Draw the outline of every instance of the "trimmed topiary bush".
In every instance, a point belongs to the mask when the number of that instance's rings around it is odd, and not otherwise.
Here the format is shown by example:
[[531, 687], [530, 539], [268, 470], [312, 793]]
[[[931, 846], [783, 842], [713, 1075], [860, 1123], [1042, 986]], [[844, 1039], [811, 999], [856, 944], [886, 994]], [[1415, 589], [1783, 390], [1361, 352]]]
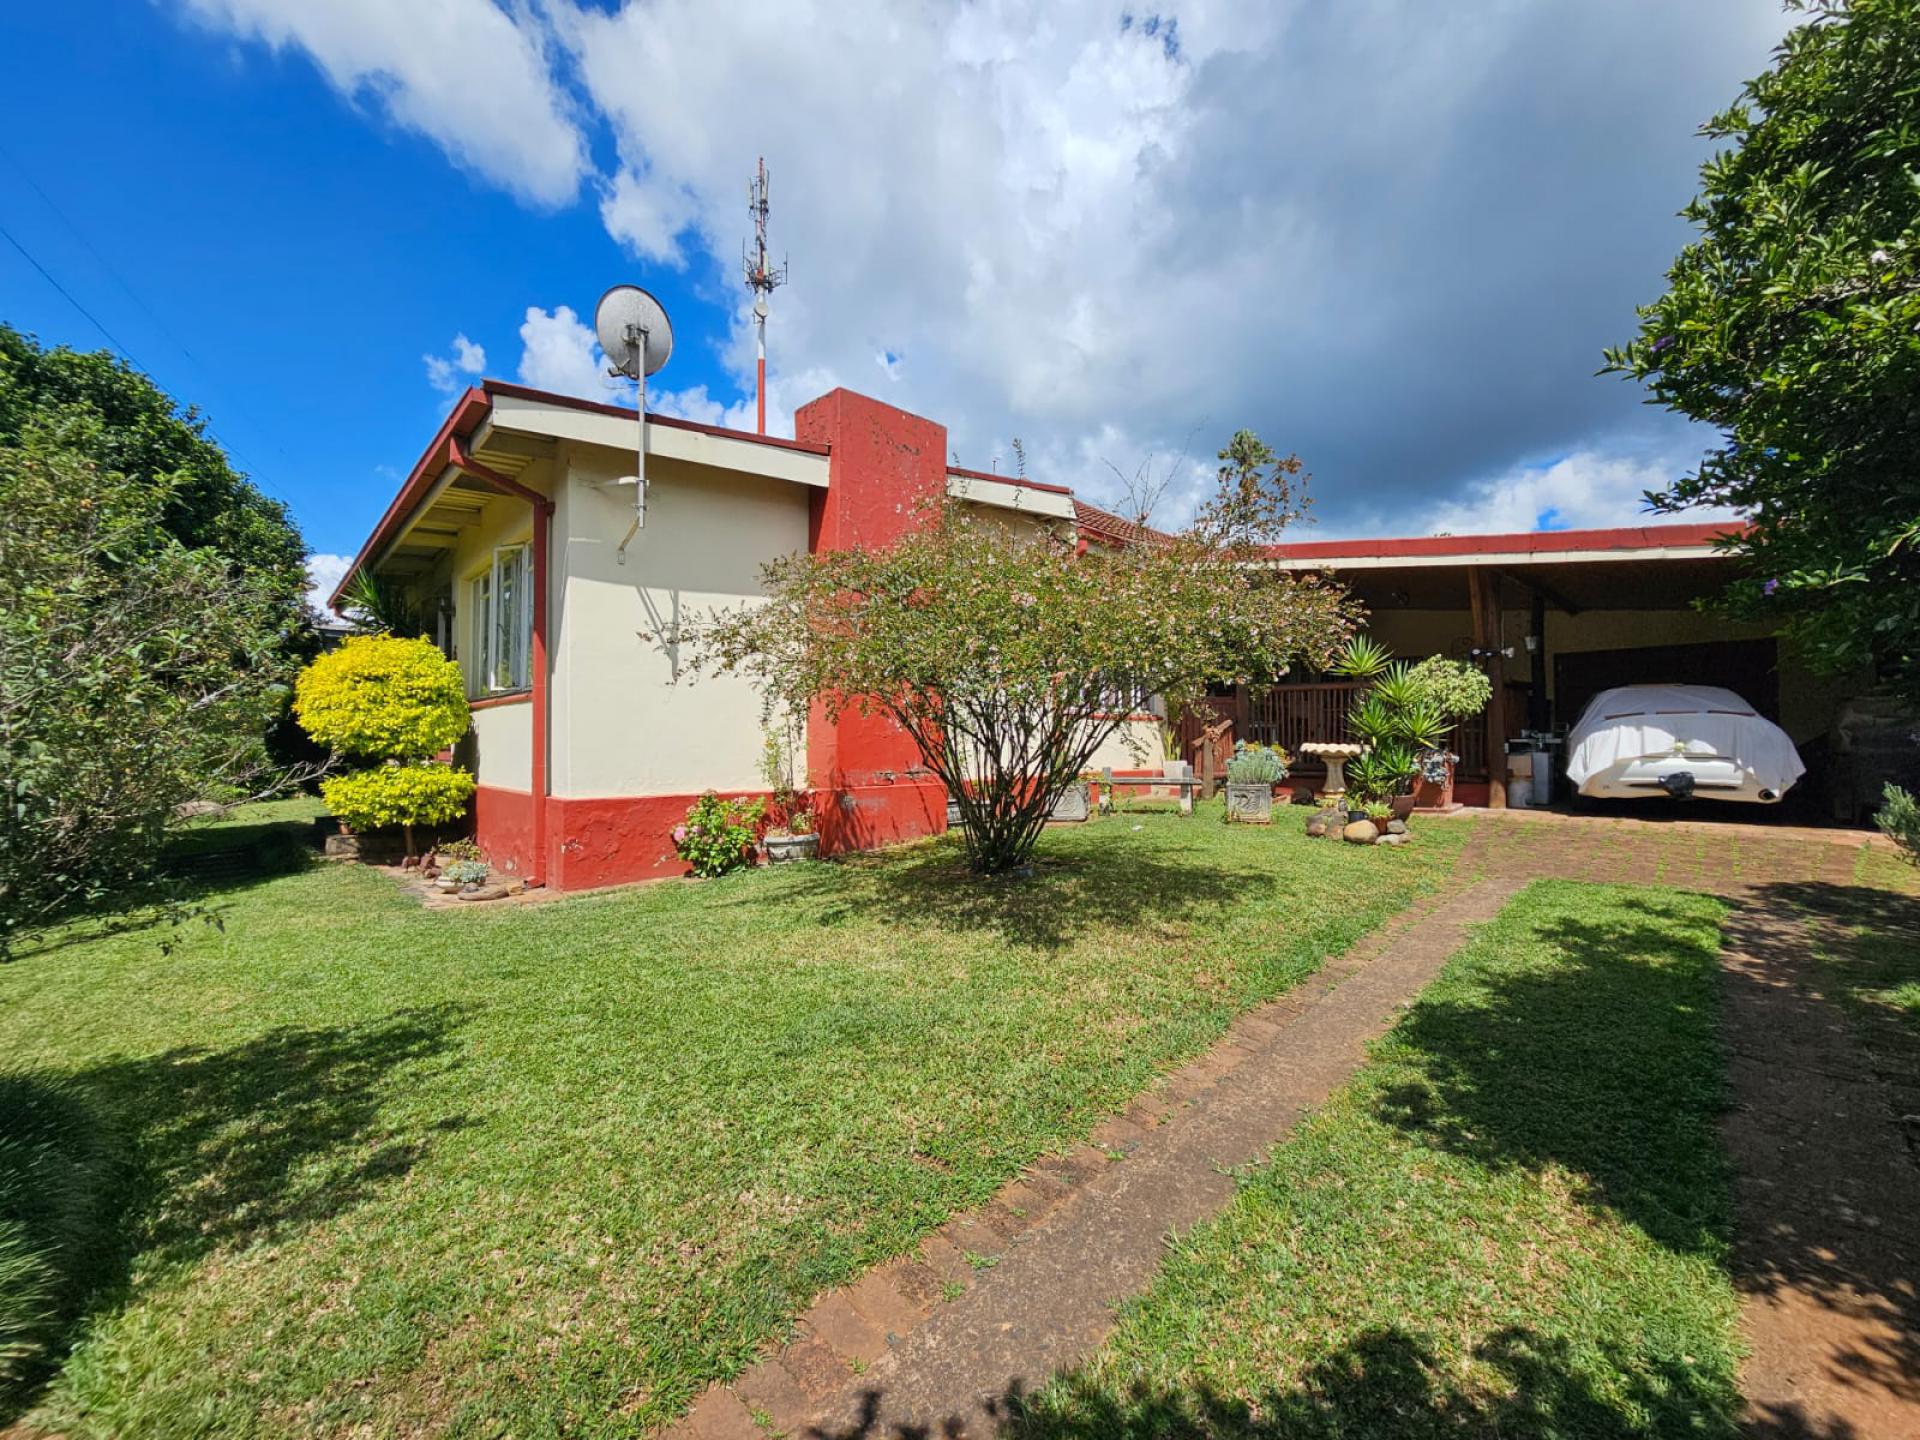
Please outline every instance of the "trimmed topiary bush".
[[466, 735], [470, 721], [462, 671], [429, 641], [381, 636], [354, 637], [312, 663], [298, 678], [294, 710], [300, 723], [316, 741], [341, 754], [386, 760], [390, 763], [325, 780], [321, 792], [332, 812], [356, 831], [402, 827], [409, 861], [414, 854], [414, 826], [447, 824], [461, 817], [476, 784], [470, 773], [427, 760]]
[[423, 759], [445, 750], [467, 734], [470, 719], [463, 676], [458, 664], [444, 656], [430, 641], [381, 635], [352, 637], [308, 666], [297, 680], [294, 711], [301, 725], [317, 742], [341, 754], [374, 758]]
[[322, 794], [330, 810], [353, 830], [371, 830], [451, 823], [462, 815], [476, 788], [473, 776], [466, 771], [425, 761], [372, 768], [328, 779], [322, 785]]

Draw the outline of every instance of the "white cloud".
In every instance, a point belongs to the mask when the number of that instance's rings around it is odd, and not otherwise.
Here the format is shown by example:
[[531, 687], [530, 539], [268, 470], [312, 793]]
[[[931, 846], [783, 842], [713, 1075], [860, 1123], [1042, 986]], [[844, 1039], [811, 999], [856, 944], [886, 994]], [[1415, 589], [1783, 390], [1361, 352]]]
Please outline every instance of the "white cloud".
[[[1585, 8], [1480, 0], [1437, 19], [1421, 0], [1348, 0], [1343, 5], [1187, 0], [1176, 21], [1091, 0], [900, 6], [892, 0], [632, 0], [613, 8], [570, 0], [308, 0], [181, 0], [211, 24], [311, 54], [344, 93], [375, 96], [399, 122], [434, 137], [458, 160], [534, 201], [565, 201], [587, 175], [606, 230], [641, 262], [686, 268], [694, 293], [733, 298], [725, 334], [708, 337], [683, 321], [682, 354], [714, 341], [738, 393], [752, 395], [753, 333], [737, 272], [746, 174], [763, 153], [773, 175], [773, 242], [793, 271], [771, 304], [768, 429], [790, 435], [793, 406], [843, 382], [945, 423], [962, 462], [986, 468], [1021, 435], [1034, 473], [1116, 503], [1120, 489], [1107, 467], [1193, 448], [1160, 514], [1177, 524], [1210, 474], [1212, 451], [1242, 425], [1307, 461], [1327, 528], [1385, 515], [1393, 527], [1629, 512], [1645, 456], [1687, 438], [1679, 422], [1648, 417], [1633, 386], [1593, 379], [1601, 346], [1626, 337], [1687, 231], [1675, 218], [1707, 149], [1694, 130], [1760, 68], [1789, 19], [1755, 0], [1625, 0]], [[599, 399], [617, 392], [580, 317], [565, 307], [527, 311], [520, 374], [529, 384]], [[744, 426], [751, 408], [710, 383], [661, 392], [660, 411]], [[607, 174], [592, 174], [576, 110], [613, 140]], [[1542, 477], [1515, 467], [1518, 456], [1578, 450]]]
[[307, 556], [306, 566], [309, 585], [306, 601], [312, 609], [324, 615], [331, 615], [327, 600], [346, 574], [352, 562], [352, 556], [338, 554], [317, 553]]
[[422, 356], [429, 382], [436, 388], [450, 395], [461, 388], [460, 375], [478, 376], [484, 372], [486, 364], [485, 350], [461, 333], [454, 336], [449, 356], [438, 356], [430, 353]]
[[1643, 499], [1647, 492], [1665, 490], [1698, 455], [1676, 453], [1655, 458], [1638, 458], [1581, 450], [1542, 464], [1516, 467], [1496, 476], [1468, 484], [1461, 495], [1428, 507], [1402, 529], [1382, 533], [1419, 535], [1629, 526], [1677, 520], [1702, 521], [1732, 519], [1732, 511], [1705, 507], [1676, 515], [1651, 513]]
[[181, 0], [200, 22], [280, 50], [294, 46], [305, 52], [344, 97], [375, 102], [399, 125], [434, 140], [453, 160], [533, 203], [556, 206], [572, 200], [588, 167], [584, 139], [572, 119], [570, 103], [549, 69], [546, 36], [539, 20], [523, 6], [509, 10], [485, 0]]
[[537, 307], [528, 307], [519, 334], [524, 346], [517, 373], [524, 383], [538, 389], [600, 401], [619, 399], [624, 387], [607, 375], [608, 364], [591, 330], [568, 305], [558, 305], [550, 312]]

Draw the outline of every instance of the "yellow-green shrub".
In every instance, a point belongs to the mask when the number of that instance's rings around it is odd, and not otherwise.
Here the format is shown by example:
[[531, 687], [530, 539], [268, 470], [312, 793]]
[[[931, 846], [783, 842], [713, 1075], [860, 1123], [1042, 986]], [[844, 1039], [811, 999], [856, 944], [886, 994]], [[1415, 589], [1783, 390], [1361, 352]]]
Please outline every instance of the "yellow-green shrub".
[[302, 672], [296, 684], [294, 711], [299, 722], [317, 743], [346, 754], [411, 760], [436, 754], [459, 740], [469, 729], [470, 719], [461, 669], [427, 640], [380, 636], [349, 637], [336, 649], [319, 657]]
[[322, 795], [331, 812], [355, 830], [368, 830], [448, 823], [462, 816], [475, 788], [474, 777], [466, 771], [428, 762], [380, 766], [328, 779], [322, 783]]

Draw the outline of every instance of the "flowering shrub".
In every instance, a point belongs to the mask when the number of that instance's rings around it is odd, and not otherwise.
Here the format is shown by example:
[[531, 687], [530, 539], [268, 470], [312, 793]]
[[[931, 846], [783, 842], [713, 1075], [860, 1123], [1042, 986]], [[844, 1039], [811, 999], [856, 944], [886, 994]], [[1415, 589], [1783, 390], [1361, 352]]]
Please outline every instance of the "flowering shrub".
[[672, 832], [677, 853], [699, 876], [714, 877], [749, 864], [758, 826], [766, 809], [764, 799], [725, 800], [710, 790], [693, 803], [682, 822]]
[[361, 830], [451, 822], [461, 816], [476, 787], [473, 777], [465, 771], [425, 762], [375, 767], [325, 780], [321, 792], [330, 810], [350, 827]]
[[460, 666], [443, 656], [430, 641], [381, 635], [349, 637], [336, 649], [319, 657], [299, 675], [293, 713], [317, 743], [346, 754], [412, 760], [434, 755], [465, 736], [470, 720]]
[[1221, 496], [1186, 533], [1150, 536], [1118, 552], [1078, 548], [1069, 532], [985, 523], [958, 504], [941, 507], [891, 545], [788, 556], [763, 569], [766, 600], [678, 628], [697, 673], [739, 675], [756, 685], [769, 712], [818, 713], [830, 724], [849, 711], [889, 718], [913, 741], [921, 764], [959, 810], [961, 838], [972, 869], [993, 875], [1024, 868], [1057, 802], [1110, 738], [1137, 743], [1114, 693], [1161, 698], [1171, 714], [1204, 700], [1209, 684], [1283, 674], [1297, 664], [1327, 665], [1356, 625], [1359, 609], [1343, 589], [1319, 574], [1269, 571], [1249, 563], [1282, 515], [1265, 518], [1269, 500], [1291, 511], [1290, 469], [1238, 438], [1223, 457]]

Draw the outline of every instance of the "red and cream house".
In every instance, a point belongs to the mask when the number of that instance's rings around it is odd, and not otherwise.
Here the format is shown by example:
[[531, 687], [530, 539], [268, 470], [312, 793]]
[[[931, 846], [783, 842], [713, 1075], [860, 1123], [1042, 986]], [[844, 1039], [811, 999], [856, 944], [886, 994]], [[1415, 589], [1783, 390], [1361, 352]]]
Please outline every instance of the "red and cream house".
[[[1091, 547], [1136, 544], [1148, 533], [1053, 486], [950, 466], [945, 427], [843, 389], [799, 409], [793, 441], [648, 416], [646, 524], [634, 529], [634, 411], [489, 380], [462, 395], [352, 565], [402, 585], [433, 619], [433, 635], [466, 673], [474, 723], [459, 758], [477, 774], [476, 837], [495, 863], [568, 890], [684, 872], [669, 835], [699, 793], [763, 794], [761, 698], [730, 676], [689, 681], [673, 638], [683, 618], [759, 600], [761, 566], [780, 555], [886, 542], [924, 519], [927, 499], [944, 495]], [[1625, 683], [1689, 680], [1728, 685], [1782, 723], [1814, 764], [1845, 723], [1845, 688], [1814, 679], [1759, 625], [1737, 625], [1696, 608], [1738, 564], [1713, 543], [1720, 526], [1675, 524], [1601, 530], [1290, 543], [1270, 550], [1268, 565], [1331, 570], [1368, 606], [1371, 632], [1401, 656], [1475, 656], [1495, 678], [1499, 703], [1457, 733], [1461, 800], [1504, 805], [1504, 741], [1524, 728], [1564, 727], [1597, 689]], [[890, 722], [851, 714], [806, 726], [806, 768], [826, 853], [914, 838], [945, 829], [945, 793]], [[1225, 689], [1214, 698], [1216, 746], [1241, 737], [1285, 745], [1342, 738], [1353, 687], [1334, 678], [1298, 675]], [[1157, 749], [1157, 720], [1145, 715], [1094, 764], [1138, 774], [1138, 753]], [[1200, 763], [1202, 726], [1184, 723], [1190, 759]], [[1863, 773], [1847, 792], [1878, 793], [1874, 776]]]
[[[462, 395], [352, 565], [403, 585], [433, 619], [433, 635], [466, 673], [474, 725], [458, 757], [477, 774], [476, 838], [495, 863], [557, 888], [577, 889], [683, 872], [669, 834], [700, 792], [764, 793], [760, 696], [730, 676], [689, 681], [672, 637], [683, 618], [759, 599], [761, 565], [783, 554], [883, 543], [923, 520], [925, 500], [942, 494], [1078, 540], [1076, 505], [1067, 489], [950, 467], [945, 427], [842, 389], [800, 408], [792, 441], [648, 416], [646, 524], [634, 530], [634, 411], [488, 380]], [[913, 744], [888, 722], [848, 713], [834, 725], [817, 718], [806, 727], [806, 763], [826, 852], [868, 847], [944, 830], [946, 793], [920, 766]]]

